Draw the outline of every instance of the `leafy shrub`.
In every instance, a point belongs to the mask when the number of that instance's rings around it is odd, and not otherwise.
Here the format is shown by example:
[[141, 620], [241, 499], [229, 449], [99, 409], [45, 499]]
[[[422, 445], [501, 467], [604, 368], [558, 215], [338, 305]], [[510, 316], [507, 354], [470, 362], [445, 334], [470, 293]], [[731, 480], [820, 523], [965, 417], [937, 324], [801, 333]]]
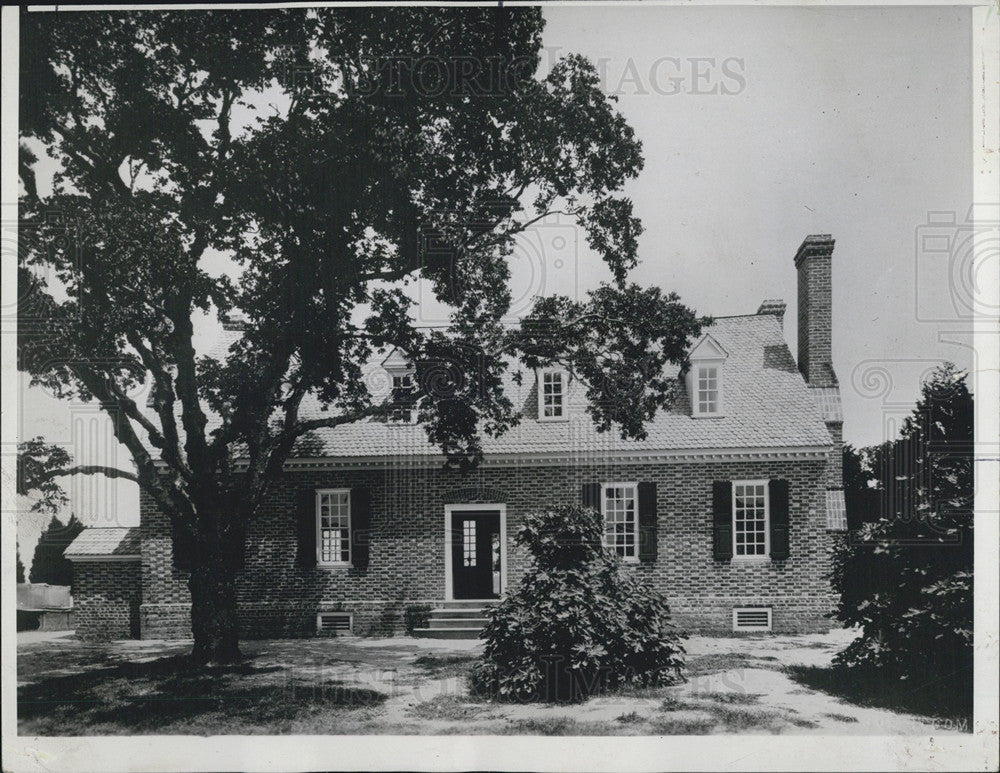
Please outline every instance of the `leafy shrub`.
[[905, 421], [900, 438], [865, 454], [865, 458], [881, 460], [866, 471], [872, 482], [860, 481], [877, 492], [882, 503], [879, 514], [853, 531], [833, 552], [832, 582], [840, 597], [835, 616], [845, 624], [861, 627], [861, 635], [834, 659], [838, 667], [866, 671], [883, 692], [897, 690], [901, 681], [917, 701], [922, 690], [936, 703], [965, 701], [971, 710], [973, 610], [973, 399], [962, 376], [950, 365], [938, 369], [925, 384], [915, 412]]
[[515, 538], [518, 544], [526, 547], [534, 560], [516, 590], [493, 609], [485, 628], [486, 650], [473, 672], [473, 686], [478, 692], [503, 700], [530, 701], [577, 701], [613, 687], [658, 685], [679, 681], [684, 650], [670, 620], [666, 599], [622, 566], [618, 556], [602, 547], [602, 518], [591, 508], [564, 506], [530, 514]]

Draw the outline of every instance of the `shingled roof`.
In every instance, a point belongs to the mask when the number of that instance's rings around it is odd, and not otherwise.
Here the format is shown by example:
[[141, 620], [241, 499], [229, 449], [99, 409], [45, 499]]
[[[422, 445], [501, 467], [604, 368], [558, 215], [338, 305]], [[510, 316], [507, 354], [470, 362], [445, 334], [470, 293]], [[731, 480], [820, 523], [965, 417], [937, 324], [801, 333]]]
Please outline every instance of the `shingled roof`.
[[[785, 342], [779, 318], [770, 313], [716, 318], [703, 332], [708, 333], [729, 353], [723, 374], [724, 416], [693, 419], [683, 380], [678, 377], [673, 407], [660, 411], [647, 426], [648, 437], [642, 441], [622, 440], [617, 431], [598, 432], [586, 410], [584, 386], [571, 380], [567, 394], [568, 422], [537, 421], [537, 386], [533, 373], [523, 368], [520, 385], [513, 375], [519, 368], [513, 363], [505, 378], [505, 391], [521, 413], [521, 422], [498, 439], [483, 435], [482, 444], [486, 456], [561, 454], [588, 455], [633, 454], [649, 452], [736, 451], [743, 449], [792, 449], [828, 447], [832, 441], [823, 420], [830, 407], [821, 406], [799, 372]], [[321, 428], [303, 439], [292, 456], [299, 459], [405, 459], [440, 456], [440, 449], [429, 443], [422, 426], [369, 419], [333, 428]], [[363, 368], [363, 379], [376, 400], [389, 397], [392, 381], [380, 364], [384, 355]], [[313, 396], [306, 396], [300, 408], [300, 418], [308, 420], [330, 415]], [[231, 344], [241, 335], [238, 330], [225, 330], [209, 355], [224, 359]], [[667, 375], [678, 376], [676, 367]]]
[[123, 558], [138, 558], [140, 553], [140, 535], [138, 527], [91, 527], [83, 530], [66, 549], [63, 555], [70, 560]]
[[[772, 314], [719, 318], [707, 330], [728, 352], [723, 383], [725, 415], [717, 418], [691, 418], [690, 403], [682, 383], [678, 378], [675, 404], [668, 410], [659, 412], [647, 426], [648, 436], [645, 441], [625, 441], [615, 431], [599, 433], [587, 413], [583, 385], [571, 382], [568, 393], [568, 422], [538, 422], [537, 417], [537, 388], [533, 374], [527, 372], [519, 385], [511, 374], [505, 386], [508, 395], [523, 414], [520, 424], [499, 438], [483, 437], [485, 454], [596, 453], [829, 446], [831, 439], [816, 401], [798, 371], [786, 365], [793, 360], [784, 341], [780, 324]], [[311, 457], [383, 457], [439, 454], [420, 427], [368, 420], [316, 432], [299, 454]], [[302, 408], [302, 418], [316, 418], [324, 415], [318, 403], [310, 400]], [[369, 367], [365, 374], [375, 393], [382, 380], [378, 369]], [[775, 357], [777, 348], [785, 353]]]

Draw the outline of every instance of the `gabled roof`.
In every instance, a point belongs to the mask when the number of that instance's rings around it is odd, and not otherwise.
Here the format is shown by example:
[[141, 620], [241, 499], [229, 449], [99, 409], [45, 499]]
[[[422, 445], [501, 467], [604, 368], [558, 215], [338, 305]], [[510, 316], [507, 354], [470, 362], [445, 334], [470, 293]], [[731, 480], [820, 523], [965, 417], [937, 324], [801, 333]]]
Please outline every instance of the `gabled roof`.
[[383, 368], [388, 371], [407, 371], [412, 369], [412, 365], [401, 350], [395, 346], [384, 359], [380, 363]]
[[[537, 382], [527, 369], [512, 362], [504, 378], [505, 392], [520, 412], [522, 421], [500, 438], [482, 437], [483, 452], [489, 457], [570, 455], [576, 458], [625, 454], [782, 449], [827, 449], [833, 444], [813, 389], [808, 387], [789, 352], [778, 317], [770, 314], [716, 317], [701, 340], [727, 353], [725, 375], [726, 415], [718, 417], [692, 419], [691, 407], [679, 369], [672, 367], [667, 375], [676, 377], [674, 403], [669, 409], [659, 411], [646, 428], [648, 437], [643, 441], [622, 440], [616, 429], [598, 433], [588, 413], [584, 385], [573, 378], [568, 384], [566, 422], [540, 422], [537, 418]], [[429, 442], [422, 426], [369, 419], [332, 428], [322, 428], [302, 438], [291, 458], [346, 460], [363, 464], [368, 460], [440, 459], [440, 449]], [[389, 398], [392, 383], [383, 364], [385, 353], [362, 367], [362, 378], [376, 400]], [[313, 394], [304, 398], [298, 415], [305, 420], [330, 416]], [[210, 354], [223, 359], [240, 332], [226, 330]], [[209, 431], [219, 419], [209, 416]]]
[[689, 353], [689, 357], [692, 361], [701, 359], [712, 360], [720, 360], [728, 358], [729, 354], [710, 333], [705, 333], [702, 337], [692, 348]]
[[[523, 367], [519, 385], [513, 376], [516, 366], [508, 372], [504, 389], [521, 413], [521, 423], [499, 438], [483, 437], [482, 442], [486, 455], [573, 453], [611, 454], [650, 451], [826, 447], [832, 443], [823, 416], [801, 374], [786, 364], [792, 360], [777, 318], [770, 314], [718, 318], [709, 328], [710, 340], [727, 354], [725, 381], [727, 413], [723, 418], [692, 419], [690, 403], [681, 379], [677, 379], [673, 407], [659, 412], [647, 426], [647, 440], [626, 442], [615, 430], [599, 433], [587, 411], [583, 384], [571, 379], [567, 396], [568, 422], [538, 422], [537, 417], [537, 383]], [[441, 452], [428, 442], [424, 430], [419, 426], [367, 420], [331, 429], [320, 429], [296, 453], [300, 458], [437, 456]], [[299, 413], [304, 419], [325, 416], [316, 400], [305, 400]], [[384, 382], [370, 366], [365, 380], [372, 385]], [[676, 367], [670, 375], [679, 376]]]
[[91, 527], [83, 530], [66, 549], [63, 555], [70, 560], [125, 558], [138, 558], [140, 553], [140, 536], [138, 527]]

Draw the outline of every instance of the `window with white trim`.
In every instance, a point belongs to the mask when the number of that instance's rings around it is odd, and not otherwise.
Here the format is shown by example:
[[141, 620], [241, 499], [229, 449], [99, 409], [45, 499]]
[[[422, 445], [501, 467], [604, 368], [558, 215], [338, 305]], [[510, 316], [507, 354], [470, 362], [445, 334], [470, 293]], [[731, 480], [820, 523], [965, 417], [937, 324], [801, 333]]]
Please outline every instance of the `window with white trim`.
[[702, 365], [697, 367], [696, 411], [700, 415], [714, 415], [720, 413], [719, 384], [719, 368], [715, 365]]
[[605, 546], [613, 550], [625, 560], [638, 560], [638, 526], [637, 483], [607, 483], [602, 485], [601, 507], [605, 526]]
[[768, 481], [734, 481], [732, 501], [733, 513], [733, 554], [735, 558], [768, 557], [770, 552]]
[[[415, 419], [415, 410], [407, 403], [400, 405], [394, 403], [389, 413], [389, 421], [393, 423], [412, 423]], [[396, 396], [397, 392], [412, 393], [415, 389], [415, 384], [413, 376], [411, 373], [392, 374], [393, 395]]]
[[326, 489], [317, 491], [317, 561], [319, 565], [333, 566], [350, 564], [351, 558], [350, 514], [350, 489]]
[[567, 419], [566, 409], [567, 373], [560, 369], [544, 369], [539, 372], [538, 390], [539, 394], [539, 421], [558, 421]]

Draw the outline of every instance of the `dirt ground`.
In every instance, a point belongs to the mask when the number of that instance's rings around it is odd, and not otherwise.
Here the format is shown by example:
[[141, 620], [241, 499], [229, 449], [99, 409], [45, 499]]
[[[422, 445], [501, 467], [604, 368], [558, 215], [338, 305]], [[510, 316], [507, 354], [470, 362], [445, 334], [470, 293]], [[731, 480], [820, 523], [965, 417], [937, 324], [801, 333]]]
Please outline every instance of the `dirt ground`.
[[687, 682], [676, 686], [624, 691], [570, 706], [494, 703], [470, 697], [467, 676], [483, 645], [477, 641], [439, 641], [401, 637], [245, 641], [246, 664], [206, 673], [183, 668], [190, 642], [122, 641], [103, 644], [84, 644], [68, 633], [18, 633], [19, 734], [49, 735], [172, 733], [195, 734], [406, 734], [666, 735], [719, 733], [926, 734], [969, 730], [961, 722], [860, 705], [808, 686], [797, 674], [801, 668], [823, 669], [853, 635], [843, 630], [820, 635], [729, 638], [693, 637], [687, 640]]

